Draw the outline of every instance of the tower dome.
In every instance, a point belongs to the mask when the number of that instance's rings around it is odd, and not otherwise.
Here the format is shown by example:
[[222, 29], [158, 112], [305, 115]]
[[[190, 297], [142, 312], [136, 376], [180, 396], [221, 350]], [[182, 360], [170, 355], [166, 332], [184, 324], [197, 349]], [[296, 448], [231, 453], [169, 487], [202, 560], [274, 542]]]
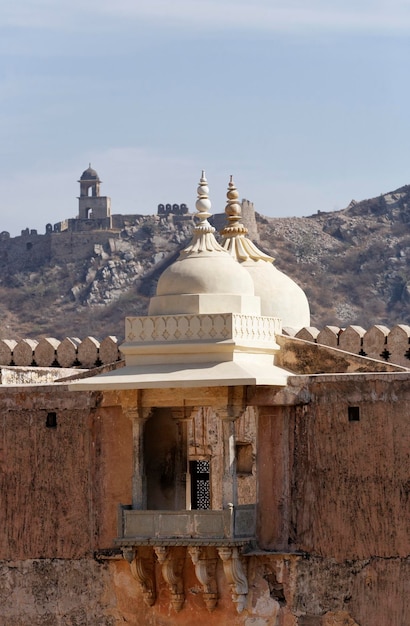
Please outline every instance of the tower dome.
[[156, 296], [150, 299], [149, 315], [195, 313], [217, 313], [226, 312], [252, 314], [260, 315], [260, 301], [254, 294], [254, 288], [251, 276], [216, 240], [213, 234], [215, 230], [209, 223], [211, 203], [208, 196], [209, 190], [204, 171], [197, 190], [198, 196], [196, 204], [198, 222], [195, 227], [192, 241], [180, 254], [179, 258], [163, 272], [158, 282]]
[[99, 177], [97, 173], [91, 166], [91, 164], [89, 164], [89, 166], [82, 174], [80, 178], [80, 181], [82, 181], [99, 180]]
[[241, 215], [241, 207], [238, 201], [239, 195], [231, 177], [228, 187], [226, 211], [228, 223], [221, 233], [224, 239], [224, 248], [247, 270], [253, 281], [255, 293], [261, 300], [261, 315], [281, 318], [283, 327], [299, 329], [310, 325], [310, 312], [308, 300], [303, 290], [288, 276], [276, 268], [273, 264], [274, 259], [260, 251], [247, 237], [247, 229], [240, 223]]

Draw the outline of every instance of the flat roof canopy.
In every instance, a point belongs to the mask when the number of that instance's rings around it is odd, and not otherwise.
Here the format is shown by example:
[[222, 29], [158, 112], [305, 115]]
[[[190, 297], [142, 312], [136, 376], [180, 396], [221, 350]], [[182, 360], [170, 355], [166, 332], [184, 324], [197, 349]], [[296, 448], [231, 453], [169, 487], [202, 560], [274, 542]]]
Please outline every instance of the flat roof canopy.
[[92, 377], [72, 382], [70, 386], [70, 390], [98, 390], [167, 388], [230, 386], [251, 385], [286, 386], [288, 378], [292, 373], [276, 366], [253, 362], [249, 358], [249, 363], [230, 361], [214, 363], [182, 363], [154, 364], [129, 366]]

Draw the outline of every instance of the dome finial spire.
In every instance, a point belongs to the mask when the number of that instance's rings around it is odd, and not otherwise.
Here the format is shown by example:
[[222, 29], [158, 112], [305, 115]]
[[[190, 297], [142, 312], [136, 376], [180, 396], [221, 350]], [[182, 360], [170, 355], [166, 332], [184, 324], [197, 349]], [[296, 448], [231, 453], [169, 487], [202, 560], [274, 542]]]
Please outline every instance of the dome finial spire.
[[211, 202], [209, 198], [209, 188], [204, 169], [201, 176], [197, 189], [197, 198], [195, 206], [197, 211], [195, 217], [197, 221], [195, 226], [192, 240], [188, 246], [180, 253], [184, 256], [191, 254], [201, 252], [226, 252], [224, 248], [217, 242], [214, 236], [215, 228], [208, 222], [208, 218], [213, 214], [210, 212], [211, 206]]
[[208, 184], [204, 170], [202, 170], [201, 178], [198, 185], [197, 192], [198, 197], [195, 205], [197, 212], [196, 217], [199, 221], [197, 227], [203, 227], [206, 225], [212, 230], [209, 232], [214, 232], [215, 229], [208, 223], [207, 218], [211, 216], [210, 210], [212, 205], [209, 199], [209, 189]]
[[228, 224], [221, 233], [224, 237], [230, 232], [233, 234], [241, 234], [246, 235], [248, 231], [244, 225], [240, 223], [241, 217], [241, 206], [238, 201], [239, 195], [233, 179], [233, 175], [230, 175], [230, 179], [227, 191], [227, 203], [225, 208], [225, 212], [228, 220]]
[[256, 247], [246, 236], [248, 232], [247, 228], [241, 223], [241, 214], [242, 212], [241, 205], [238, 201], [239, 195], [231, 174], [227, 192], [227, 203], [225, 208], [225, 212], [227, 216], [227, 224], [221, 232], [221, 234], [224, 239], [224, 248], [237, 260], [241, 262], [250, 259], [257, 260], [261, 259], [265, 261], [273, 262], [273, 258], [265, 254]]

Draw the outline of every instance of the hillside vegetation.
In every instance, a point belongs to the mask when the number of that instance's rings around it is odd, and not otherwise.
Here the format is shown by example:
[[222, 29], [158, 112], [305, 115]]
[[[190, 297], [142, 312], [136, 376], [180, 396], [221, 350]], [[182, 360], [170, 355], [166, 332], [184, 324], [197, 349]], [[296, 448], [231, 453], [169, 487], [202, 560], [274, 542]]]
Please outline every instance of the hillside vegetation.
[[[176, 258], [179, 251], [192, 235], [192, 220], [173, 221], [164, 217], [152, 216], [139, 216], [129, 222], [122, 231], [95, 231], [86, 235], [78, 233], [56, 233], [52, 235], [53, 246], [42, 252], [43, 247], [25, 243], [22, 236], [0, 244], [0, 292], [1, 338], [53, 336], [59, 337], [92, 335], [101, 338], [111, 334], [123, 337], [124, 316], [146, 314], [149, 297], [155, 292], [156, 280], [165, 267]], [[269, 218], [257, 215], [261, 248], [275, 257], [275, 265], [294, 279], [306, 291], [311, 307], [313, 325], [320, 327], [329, 324], [344, 326], [358, 324], [366, 328], [378, 322], [391, 326], [399, 323], [410, 323], [410, 186], [405, 186], [395, 191], [372, 199], [352, 203], [344, 210], [299, 218]], [[35, 241], [45, 242], [46, 234]]]

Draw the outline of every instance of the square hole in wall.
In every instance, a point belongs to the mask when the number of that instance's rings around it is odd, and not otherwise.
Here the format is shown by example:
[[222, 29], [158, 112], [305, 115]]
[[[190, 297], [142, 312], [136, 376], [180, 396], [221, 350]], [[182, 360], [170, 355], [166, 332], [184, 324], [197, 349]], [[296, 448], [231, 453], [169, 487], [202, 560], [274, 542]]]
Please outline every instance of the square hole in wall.
[[57, 426], [57, 416], [56, 412], [49, 412], [47, 413], [46, 422], [46, 427], [49, 428], [56, 428]]
[[236, 443], [236, 468], [238, 474], [252, 474], [253, 462], [253, 455], [252, 444], [248, 443]]
[[360, 408], [357, 406], [349, 406], [348, 409], [348, 418], [349, 422], [356, 421], [360, 421]]

